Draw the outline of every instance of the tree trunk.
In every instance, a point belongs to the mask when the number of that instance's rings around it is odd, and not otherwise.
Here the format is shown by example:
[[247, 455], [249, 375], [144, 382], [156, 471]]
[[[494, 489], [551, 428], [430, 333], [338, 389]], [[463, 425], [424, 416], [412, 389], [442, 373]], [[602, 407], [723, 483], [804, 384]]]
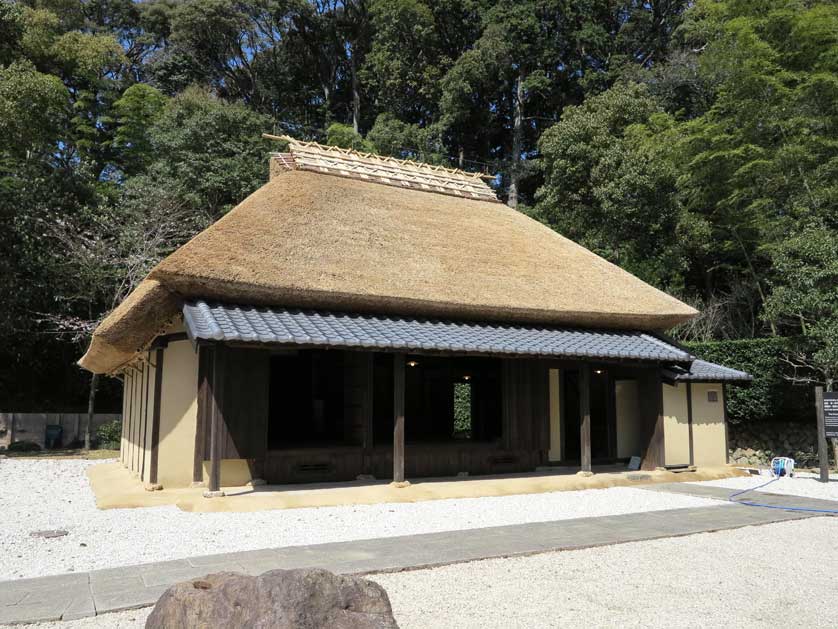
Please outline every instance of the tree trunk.
[[350, 66], [352, 91], [353, 113], [353, 128], [356, 133], [360, 133], [361, 104], [360, 95], [360, 90], [357, 75], [355, 52], [354, 45], [350, 52]]
[[464, 148], [461, 144], [459, 147], [458, 154], [458, 168], [462, 170], [464, 167]]
[[89, 452], [91, 444], [91, 429], [93, 422], [96, 392], [97, 388], [99, 375], [94, 373], [91, 378], [88, 402], [88, 407], [87, 418], [84, 430], [84, 450]]
[[521, 158], [523, 139], [523, 100], [524, 96], [523, 87], [523, 82], [524, 78], [523, 73], [519, 73], [515, 88], [515, 92], [513, 96], [513, 127], [512, 150], [512, 161], [510, 173], [510, 183], [508, 195], [508, 205], [513, 208], [517, 208], [519, 200], [520, 162]]

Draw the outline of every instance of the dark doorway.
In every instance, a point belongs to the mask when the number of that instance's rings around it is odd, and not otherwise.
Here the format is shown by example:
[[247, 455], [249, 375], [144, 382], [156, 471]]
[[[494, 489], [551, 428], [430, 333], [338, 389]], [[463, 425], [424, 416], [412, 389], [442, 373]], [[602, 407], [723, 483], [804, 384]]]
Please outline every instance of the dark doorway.
[[270, 356], [270, 378], [268, 448], [309, 447], [318, 447], [356, 442], [356, 436], [348, 424], [344, 394], [345, 385], [344, 352], [336, 351], [303, 350]]
[[[490, 442], [501, 438], [502, 416], [500, 370], [500, 361], [491, 359], [456, 358], [432, 356], [407, 356], [405, 372], [405, 439], [407, 443], [436, 443], [465, 441]], [[392, 443], [393, 427], [393, 356], [389, 354], [377, 354], [374, 360], [373, 408], [374, 444], [379, 445]]]
[[[602, 462], [616, 458], [611, 443], [609, 424], [609, 400], [611, 383], [606, 370], [592, 367], [590, 374], [591, 449], [592, 460]], [[563, 461], [574, 462], [581, 461], [580, 425], [579, 370], [562, 370], [563, 378], [563, 388], [562, 429], [565, 435]]]

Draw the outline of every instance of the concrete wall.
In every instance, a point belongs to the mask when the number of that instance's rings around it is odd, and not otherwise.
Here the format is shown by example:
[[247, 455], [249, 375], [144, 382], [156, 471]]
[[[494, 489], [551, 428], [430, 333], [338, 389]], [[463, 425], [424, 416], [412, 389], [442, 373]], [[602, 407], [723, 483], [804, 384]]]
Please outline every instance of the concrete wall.
[[642, 452], [644, 431], [641, 423], [638, 384], [636, 380], [615, 380], [617, 458], [628, 458], [635, 455], [639, 456]]
[[[62, 441], [60, 447], [66, 447], [73, 442], [83, 440], [84, 427], [87, 420], [87, 413], [28, 413], [9, 412], [0, 414], [0, 450], [5, 449], [13, 441], [28, 441], [36, 443], [44, 448], [45, 429], [47, 425], [60, 425], [63, 429]], [[93, 416], [91, 431], [91, 436], [94, 440], [98, 427], [107, 422], [122, 419], [120, 414], [108, 414], [98, 413]]]
[[687, 389], [687, 385], [683, 383], [673, 385], [663, 384], [664, 441], [665, 455], [665, 465], [690, 465], [689, 440], [689, 427]]
[[189, 486], [192, 481], [197, 417], [198, 355], [191, 343], [186, 340], [169, 343], [164, 352], [163, 373], [161, 395], [160, 437], [158, 459], [158, 481], [164, 488]]
[[[695, 465], [702, 466], [722, 465], [726, 463], [727, 452], [725, 418], [724, 411], [724, 392], [721, 384], [692, 383], [693, 435]], [[710, 401], [710, 392], [716, 392], [716, 402]]]

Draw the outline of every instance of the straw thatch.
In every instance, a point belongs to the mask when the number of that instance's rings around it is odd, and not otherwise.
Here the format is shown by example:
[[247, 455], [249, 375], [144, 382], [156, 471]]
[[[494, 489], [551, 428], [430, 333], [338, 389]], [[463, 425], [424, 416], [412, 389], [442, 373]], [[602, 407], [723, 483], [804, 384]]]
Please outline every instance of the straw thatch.
[[297, 140], [288, 136], [262, 135], [267, 138], [288, 142], [290, 153], [273, 153], [272, 165], [282, 169], [300, 169], [355, 178], [382, 184], [421, 190], [474, 199], [498, 202], [496, 195], [483, 179], [486, 175], [414, 161], [360, 152], [350, 149]]
[[691, 318], [696, 311], [511, 208], [494, 202], [470, 200], [301, 170], [282, 171], [231, 212], [160, 263], [138, 289], [101, 324], [81, 365], [93, 371], [109, 373], [125, 362], [153, 338], [186, 298], [199, 298], [237, 303], [500, 321], [550, 323], [593, 327], [662, 330]]

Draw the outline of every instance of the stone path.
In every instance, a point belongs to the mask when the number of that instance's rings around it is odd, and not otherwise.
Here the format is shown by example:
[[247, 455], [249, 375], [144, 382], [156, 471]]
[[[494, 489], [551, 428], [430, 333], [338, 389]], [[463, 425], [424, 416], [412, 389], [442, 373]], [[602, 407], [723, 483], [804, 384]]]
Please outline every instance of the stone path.
[[[838, 502], [813, 498], [784, 494], [770, 493], [770, 491], [751, 491], [738, 496], [733, 500], [738, 501], [754, 502], [784, 509], [790, 508], [824, 510], [838, 510]], [[641, 487], [646, 490], [680, 494], [727, 501], [730, 495], [741, 490], [705, 485], [696, 485], [685, 483], [663, 483]], [[774, 509], [764, 509], [770, 511]]]
[[[75, 618], [152, 605], [169, 585], [217, 571], [237, 571], [255, 575], [275, 568], [321, 567], [340, 573], [364, 573], [421, 568], [488, 558], [538, 553], [693, 534], [812, 517], [805, 513], [740, 506], [713, 506], [486, 528], [212, 555], [81, 573], [0, 582], [0, 623], [31, 622]], [[670, 485], [649, 485], [646, 489], [726, 499], [730, 492], [724, 489], [702, 486], [674, 484]], [[760, 501], [772, 500], [787, 506], [819, 505], [814, 508], [838, 508], [838, 503], [794, 497], [759, 494]]]

